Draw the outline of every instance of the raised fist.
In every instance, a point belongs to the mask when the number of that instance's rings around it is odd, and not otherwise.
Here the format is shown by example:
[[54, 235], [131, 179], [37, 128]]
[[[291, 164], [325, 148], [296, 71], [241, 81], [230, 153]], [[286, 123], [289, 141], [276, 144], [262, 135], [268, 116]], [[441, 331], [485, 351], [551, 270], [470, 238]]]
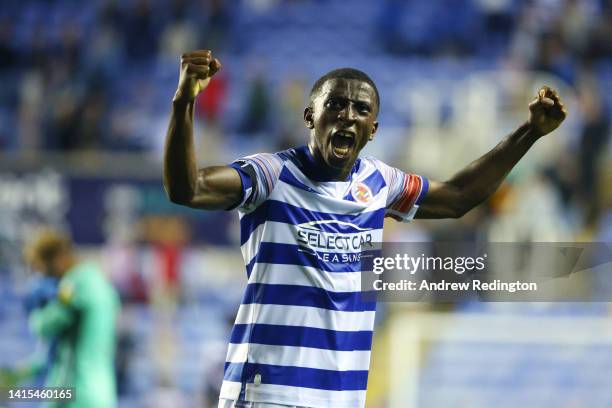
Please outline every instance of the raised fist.
[[174, 97], [175, 102], [178, 100], [188, 102], [194, 101], [197, 96], [208, 84], [211, 78], [221, 67], [219, 60], [213, 57], [211, 51], [207, 50], [198, 50], [182, 54], [180, 62], [180, 74], [178, 87]]
[[545, 135], [551, 132], [559, 126], [565, 119], [567, 115], [567, 111], [556, 91], [548, 86], [543, 86], [538, 92], [537, 96], [529, 105], [529, 124], [535, 128], [540, 135]]

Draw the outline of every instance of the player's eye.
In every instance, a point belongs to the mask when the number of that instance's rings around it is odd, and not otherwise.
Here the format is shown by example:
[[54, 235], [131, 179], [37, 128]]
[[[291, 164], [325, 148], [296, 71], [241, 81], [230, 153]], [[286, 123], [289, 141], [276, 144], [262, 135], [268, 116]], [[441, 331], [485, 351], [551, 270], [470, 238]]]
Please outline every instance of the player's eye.
[[333, 98], [329, 98], [326, 103], [326, 107], [335, 110], [339, 110], [343, 109], [345, 105], [341, 99]]
[[364, 114], [371, 112], [371, 110], [370, 106], [364, 103], [358, 103], [356, 106], [357, 109], [359, 113]]

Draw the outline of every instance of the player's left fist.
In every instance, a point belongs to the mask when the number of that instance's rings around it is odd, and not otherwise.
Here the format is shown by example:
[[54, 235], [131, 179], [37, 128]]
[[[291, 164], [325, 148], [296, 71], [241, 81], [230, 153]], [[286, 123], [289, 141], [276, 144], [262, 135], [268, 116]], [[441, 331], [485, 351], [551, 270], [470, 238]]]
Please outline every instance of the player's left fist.
[[547, 86], [543, 86], [538, 92], [537, 96], [529, 105], [529, 116], [528, 123], [542, 136], [548, 134], [554, 130], [564, 121], [567, 116], [567, 110], [557, 92], [553, 89]]

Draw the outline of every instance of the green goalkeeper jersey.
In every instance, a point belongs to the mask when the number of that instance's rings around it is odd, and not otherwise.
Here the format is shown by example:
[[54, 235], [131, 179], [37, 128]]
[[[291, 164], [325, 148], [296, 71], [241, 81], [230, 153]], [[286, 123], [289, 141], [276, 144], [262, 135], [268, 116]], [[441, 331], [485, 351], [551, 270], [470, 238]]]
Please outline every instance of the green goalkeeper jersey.
[[36, 334], [44, 338], [53, 338], [58, 342], [54, 359], [51, 363], [45, 386], [50, 387], [75, 387], [75, 400], [69, 403], [50, 403], [48, 407], [93, 408], [111, 408], [116, 406], [116, 390], [114, 361], [116, 341], [116, 320], [120, 306], [117, 293], [98, 267], [90, 263], [81, 263], [69, 270], [62, 278], [60, 282], [58, 299], [35, 311], [30, 316], [30, 326]]

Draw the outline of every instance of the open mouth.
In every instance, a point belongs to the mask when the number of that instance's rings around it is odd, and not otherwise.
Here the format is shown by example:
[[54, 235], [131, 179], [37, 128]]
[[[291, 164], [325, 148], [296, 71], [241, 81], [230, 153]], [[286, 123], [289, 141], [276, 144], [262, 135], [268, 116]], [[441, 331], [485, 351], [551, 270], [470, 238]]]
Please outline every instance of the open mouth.
[[348, 131], [342, 130], [334, 133], [331, 139], [332, 150], [335, 155], [339, 157], [343, 157], [347, 155], [354, 144], [355, 140], [355, 133]]

